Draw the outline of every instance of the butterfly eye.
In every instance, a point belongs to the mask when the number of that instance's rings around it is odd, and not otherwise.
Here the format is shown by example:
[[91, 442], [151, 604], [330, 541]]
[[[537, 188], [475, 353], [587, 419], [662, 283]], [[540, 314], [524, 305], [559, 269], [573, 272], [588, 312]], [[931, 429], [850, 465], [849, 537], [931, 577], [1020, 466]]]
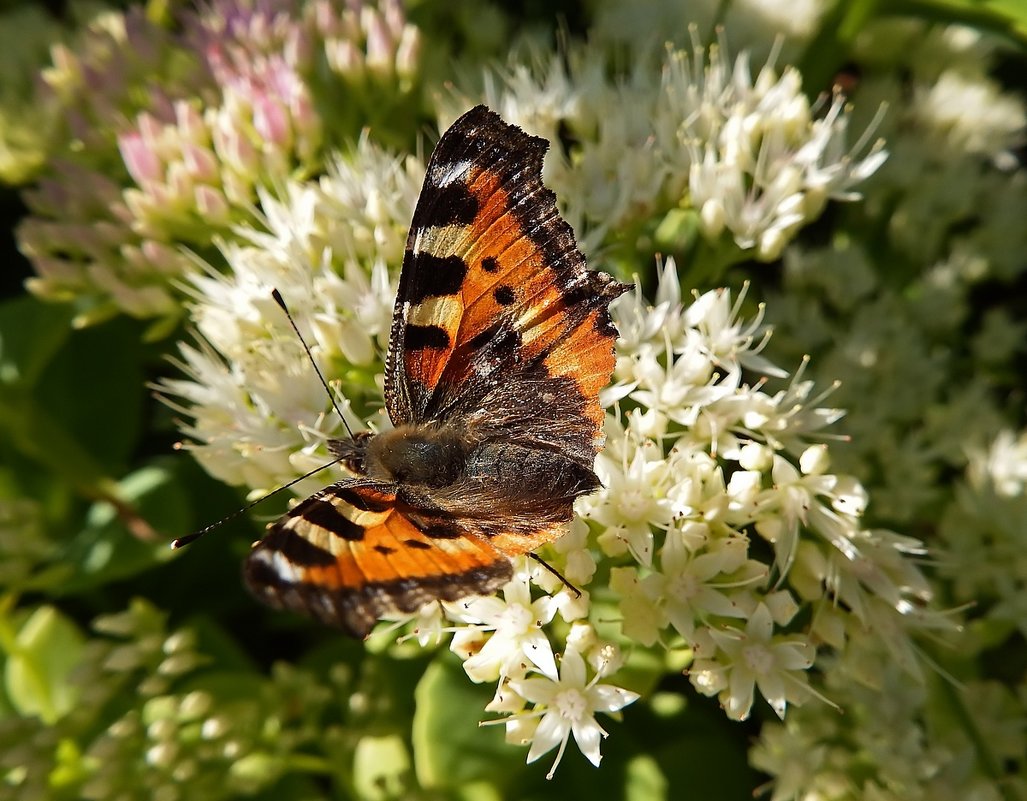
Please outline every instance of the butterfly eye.
[[330, 453], [338, 458], [348, 470], [359, 475], [366, 474], [365, 456], [368, 444], [374, 436], [368, 432], [359, 432], [351, 439], [333, 439], [328, 441], [327, 446]]

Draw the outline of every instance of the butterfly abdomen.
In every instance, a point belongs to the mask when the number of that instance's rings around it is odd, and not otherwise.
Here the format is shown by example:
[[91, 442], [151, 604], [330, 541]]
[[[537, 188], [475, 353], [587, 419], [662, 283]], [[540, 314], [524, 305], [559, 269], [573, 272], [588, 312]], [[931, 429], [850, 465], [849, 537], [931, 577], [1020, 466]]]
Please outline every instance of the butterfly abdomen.
[[501, 488], [515, 505], [521, 499], [536, 498], [545, 499], [569, 520], [571, 515], [570, 504], [576, 497], [593, 492], [600, 486], [599, 480], [591, 469], [569, 458], [563, 452], [498, 441], [481, 445], [470, 454], [467, 461], [467, 474], [470, 480], [489, 482]]

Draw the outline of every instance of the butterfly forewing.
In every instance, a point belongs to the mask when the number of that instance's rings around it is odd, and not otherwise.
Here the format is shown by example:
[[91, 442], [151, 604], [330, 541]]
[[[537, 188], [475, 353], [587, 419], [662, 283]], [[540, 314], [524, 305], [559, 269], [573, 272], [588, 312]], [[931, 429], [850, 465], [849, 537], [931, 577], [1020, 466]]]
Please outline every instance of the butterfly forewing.
[[[471, 415], [502, 421], [507, 428], [513, 414], [519, 438], [571, 449], [590, 465], [600, 439], [602, 416], [594, 386], [607, 383], [614, 365], [613, 346], [616, 332], [608, 311], [609, 302], [627, 289], [604, 274], [588, 271], [569, 226], [558, 214], [555, 195], [542, 184], [542, 164], [549, 143], [503, 121], [481, 105], [465, 114], [446, 132], [433, 153], [408, 237], [387, 366], [386, 399], [393, 419], [421, 422]], [[571, 340], [589, 348], [589, 357], [577, 363], [563, 344]], [[548, 395], [561, 395], [560, 404], [545, 403], [546, 393], [540, 391], [545, 380], [552, 379]]]

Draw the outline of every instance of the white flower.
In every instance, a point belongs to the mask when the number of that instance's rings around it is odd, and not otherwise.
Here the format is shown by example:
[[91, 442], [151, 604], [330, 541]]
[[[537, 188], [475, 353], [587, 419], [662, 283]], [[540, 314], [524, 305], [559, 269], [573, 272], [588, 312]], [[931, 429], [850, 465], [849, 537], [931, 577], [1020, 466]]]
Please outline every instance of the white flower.
[[409, 633], [400, 637], [396, 642], [402, 642], [409, 639], [415, 639], [420, 647], [424, 648], [432, 645], [438, 645], [441, 641], [449, 623], [445, 613], [450, 605], [440, 601], [432, 601], [421, 606], [417, 611], [408, 614], [400, 613], [394, 613], [383, 615], [382, 620], [395, 620], [397, 625], [375, 630], [374, 636], [390, 635], [401, 625], [408, 624]]
[[1027, 432], [1022, 433], [1016, 439], [1011, 431], [1006, 430], [999, 433], [992, 443], [987, 452], [976, 451], [971, 455], [968, 471], [969, 482], [979, 491], [992, 488], [997, 495], [1007, 498], [1012, 498], [1023, 495], [1027, 484]]
[[761, 728], [759, 741], [750, 752], [749, 757], [754, 767], [774, 776], [774, 789], [769, 801], [785, 801], [803, 797], [802, 791], [823, 766], [828, 748], [826, 744], [818, 741], [817, 732], [796, 722], [790, 717], [782, 724], [765, 723]]
[[941, 146], [953, 153], [975, 152], [996, 158], [1022, 143], [1027, 117], [1022, 100], [1001, 91], [999, 85], [984, 75], [954, 69], [945, 71], [928, 85], [919, 85], [914, 92], [909, 113], [935, 141], [935, 146]]
[[693, 425], [700, 410], [713, 400], [730, 394], [738, 379], [737, 371], [722, 376], [715, 372], [715, 365], [710, 356], [701, 349], [698, 335], [692, 330], [685, 333], [686, 344], [677, 352], [669, 353], [651, 348], [642, 351], [632, 364], [632, 377], [638, 388], [630, 394], [631, 399], [651, 409], [655, 409], [672, 421], [685, 426]]
[[704, 48], [692, 29], [693, 53], [669, 47], [663, 58], [662, 80], [657, 81], [647, 59], [639, 58], [637, 68], [616, 83], [607, 77], [613, 68], [600, 48], [584, 48], [540, 58], [534, 69], [519, 66], [506, 74], [485, 76], [487, 101], [508, 119], [556, 143], [567, 130], [575, 145], [566, 155], [555, 147], [547, 159], [546, 179], [566, 205], [565, 213], [586, 253], [597, 251], [611, 232], [661, 219], [655, 237], [675, 247], [689, 225], [682, 225], [682, 212], [693, 208], [707, 238], [715, 239], [726, 228], [741, 249], [754, 249], [759, 259], [776, 259], [800, 228], [820, 215], [828, 199], [852, 200], [852, 188], [877, 170], [885, 156], [878, 146], [867, 148], [864, 137], [850, 146], [847, 135], [849, 113], [841, 96], [834, 98], [826, 112], [818, 116], [803, 92], [801, 75], [792, 67], [777, 76], [772, 59], [753, 80], [749, 67], [751, 52], [745, 51], [732, 63], [726, 55], [726, 43]]
[[747, 559], [747, 544], [740, 538], [718, 540], [715, 546], [706, 552], [694, 554], [685, 547], [678, 537], [668, 536], [667, 542], [661, 550], [660, 571], [644, 580], [653, 597], [662, 599], [667, 621], [689, 642], [693, 637], [696, 622], [705, 620], [712, 616], [736, 618], [745, 618], [751, 614], [756, 605], [754, 598], [742, 589], [765, 578], [768, 571], [765, 565]]
[[364, 136], [359, 141], [353, 154], [346, 157], [336, 156], [329, 161], [327, 174], [318, 183], [319, 212], [316, 229], [317, 245], [366, 264], [381, 260], [396, 266], [402, 260], [409, 218], [419, 193], [424, 176], [424, 165], [414, 157], [399, 158], [386, 153]]
[[557, 670], [551, 642], [541, 627], [551, 621], [556, 611], [556, 606], [551, 597], [544, 596], [532, 602], [530, 590], [529, 571], [521, 568], [503, 590], [503, 599], [496, 597], [475, 598], [455, 605], [461, 607], [461, 619], [472, 624], [471, 630], [480, 633], [493, 632], [476, 653], [471, 654], [464, 660], [464, 670], [471, 679], [477, 682], [503, 680], [506, 676], [521, 675], [530, 666], [547, 676], [556, 678]]
[[673, 500], [666, 495], [673, 477], [659, 449], [651, 441], [634, 448], [629, 461], [626, 453], [624, 461], [619, 464], [601, 454], [596, 463], [597, 471], [605, 487], [579, 506], [589, 517], [606, 526], [606, 532], [600, 536], [600, 544], [611, 554], [622, 553], [627, 549], [636, 560], [645, 565], [652, 564], [653, 538], [652, 526], [667, 526], [674, 515]]
[[748, 287], [746, 283], [732, 304], [731, 293], [725, 290], [714, 290], [695, 296], [695, 300], [686, 310], [684, 316], [685, 325], [696, 328], [703, 346], [714, 363], [731, 371], [736, 364], [764, 375], [779, 377], [786, 377], [788, 373], [760, 355], [770, 337], [770, 330], [763, 326], [764, 305], [760, 303], [756, 316], [750, 321], [746, 322], [740, 317]]
[[675, 258], [670, 257], [658, 268], [657, 287], [655, 303], [651, 303], [643, 293], [640, 283], [636, 281], [632, 290], [614, 301], [609, 308], [618, 330], [617, 355], [628, 364], [645, 349], [650, 347], [663, 348], [667, 341], [678, 342], [682, 332], [682, 319], [681, 291]]
[[756, 686], [779, 717], [783, 719], [787, 703], [801, 704], [810, 693], [804, 671], [812, 666], [815, 650], [811, 644], [796, 636], [785, 637], [773, 636], [773, 618], [768, 608], [761, 603], [748, 620], [744, 632], [734, 628], [706, 628], [697, 633], [695, 649], [696, 659], [688, 674], [693, 684], [704, 695], [718, 694], [727, 715], [735, 720], [744, 720], [749, 716]]
[[596, 560], [589, 546], [589, 529], [583, 519], [576, 517], [571, 523], [566, 533], [550, 546], [550, 553], [555, 552], [556, 558], [546, 561], [561, 575], [563, 580], [534, 559], [529, 564], [532, 582], [550, 594], [553, 603], [564, 621], [571, 622], [587, 617], [590, 609], [590, 594], [584, 587], [592, 580], [597, 567]]
[[[815, 472], [804, 474], [783, 456], [775, 456], [772, 471], [774, 486], [762, 493], [757, 503], [757, 530], [775, 545], [776, 565], [783, 574], [787, 573], [794, 559], [801, 526], [809, 528], [819, 533], [847, 557], [855, 558], [858, 553], [852, 539], [859, 529], [855, 521], [861, 514], [865, 503], [865, 493], [860, 485], [850, 480]], [[842, 515], [826, 507], [818, 498], [830, 499], [836, 510], [844, 510]], [[800, 459], [800, 464], [814, 469], [818, 463], [815, 459]], [[807, 449], [806, 454], [820, 454], [820, 449]]]
[[[530, 67], [522, 64], [485, 75], [485, 102], [507, 120], [554, 143], [560, 143], [562, 131], [570, 131], [578, 143], [573, 154], [563, 154], [558, 146], [551, 149], [545, 162], [545, 179], [563, 204], [563, 214], [575, 230], [580, 248], [587, 254], [595, 252], [608, 232], [644, 216], [660, 204], [665, 173], [662, 161], [653, 151], [650, 122], [658, 87], [648, 64], [619, 81], [609, 81], [609, 60], [602, 49], [593, 47], [570, 48], [537, 56]], [[446, 121], [456, 117], [455, 109], [449, 109], [442, 115]], [[615, 115], [603, 112], [609, 108], [619, 109]], [[471, 98], [465, 97], [461, 107], [469, 106]]]
[[639, 694], [608, 684], [597, 684], [602, 674], [596, 673], [590, 681], [586, 681], [586, 665], [581, 655], [571, 648], [563, 654], [559, 679], [547, 678], [529, 678], [510, 681], [511, 689], [536, 706], [530, 711], [520, 716], [542, 716], [532, 738], [527, 760], [530, 764], [556, 747], [559, 752], [546, 778], [552, 778], [572, 734], [581, 753], [594, 765], [598, 766], [601, 760], [600, 740], [608, 734], [594, 718], [597, 712], [608, 713], [618, 711], [637, 699]]

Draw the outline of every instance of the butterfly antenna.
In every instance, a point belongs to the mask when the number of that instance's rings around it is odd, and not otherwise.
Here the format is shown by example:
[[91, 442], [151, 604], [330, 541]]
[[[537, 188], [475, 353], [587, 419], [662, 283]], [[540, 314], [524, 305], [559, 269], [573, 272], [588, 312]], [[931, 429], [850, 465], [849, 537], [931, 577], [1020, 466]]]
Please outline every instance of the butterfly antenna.
[[250, 503], [218, 520], [194, 532], [174, 540], [171, 544], [171, 549], [178, 549], [193, 542], [209, 532], [240, 516], [254, 507], [303, 480], [319, 472], [340, 462], [343, 458], [340, 457], [312, 470], [264, 495]]
[[355, 437], [336, 401], [335, 397], [322, 373], [319, 368], [317, 363], [313, 356], [310, 348], [306, 342], [287, 307], [283, 297], [277, 289], [272, 289], [272, 296], [275, 301], [285, 313], [293, 329], [304, 348], [314, 370], [326, 391], [334, 408], [338, 415], [350, 438]]

